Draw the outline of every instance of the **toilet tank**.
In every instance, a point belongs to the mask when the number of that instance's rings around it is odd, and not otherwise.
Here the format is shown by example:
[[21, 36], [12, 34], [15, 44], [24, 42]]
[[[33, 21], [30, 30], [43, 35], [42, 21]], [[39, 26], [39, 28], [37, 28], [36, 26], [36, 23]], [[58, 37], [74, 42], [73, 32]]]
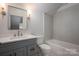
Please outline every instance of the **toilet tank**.
[[43, 35], [40, 35], [39, 39], [38, 37], [37, 40], [37, 44], [40, 45], [44, 43], [44, 39]]

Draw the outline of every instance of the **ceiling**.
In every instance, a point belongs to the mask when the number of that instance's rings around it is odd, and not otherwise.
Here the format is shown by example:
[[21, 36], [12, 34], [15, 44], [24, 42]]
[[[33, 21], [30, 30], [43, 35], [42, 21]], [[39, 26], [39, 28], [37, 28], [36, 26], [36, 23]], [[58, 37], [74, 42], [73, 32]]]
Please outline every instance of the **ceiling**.
[[19, 7], [29, 9], [33, 11], [34, 12], [38, 12], [45, 13], [49, 15], [54, 15], [60, 7], [66, 4], [67, 3], [20, 3], [16, 4], [18, 3], [14, 3], [10, 5], [15, 5]]
[[61, 6], [67, 4], [65, 3], [25, 3], [24, 6], [25, 4], [26, 8], [31, 9], [33, 11], [42, 12], [43, 13], [47, 13], [48, 15], [52, 15], [56, 13], [56, 12]]

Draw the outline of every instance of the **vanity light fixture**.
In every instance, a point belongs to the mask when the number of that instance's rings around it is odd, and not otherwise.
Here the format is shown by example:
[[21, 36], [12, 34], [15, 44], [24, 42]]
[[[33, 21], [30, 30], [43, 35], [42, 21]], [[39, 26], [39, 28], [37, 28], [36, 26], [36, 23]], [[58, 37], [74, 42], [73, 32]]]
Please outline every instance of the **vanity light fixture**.
[[5, 13], [4, 8], [2, 8], [1, 14], [4, 15], [6, 15], [6, 11]]
[[0, 14], [2, 14], [2, 16], [6, 15], [5, 6], [5, 4], [0, 4]]
[[32, 12], [30, 9], [27, 9], [27, 19], [30, 19]]

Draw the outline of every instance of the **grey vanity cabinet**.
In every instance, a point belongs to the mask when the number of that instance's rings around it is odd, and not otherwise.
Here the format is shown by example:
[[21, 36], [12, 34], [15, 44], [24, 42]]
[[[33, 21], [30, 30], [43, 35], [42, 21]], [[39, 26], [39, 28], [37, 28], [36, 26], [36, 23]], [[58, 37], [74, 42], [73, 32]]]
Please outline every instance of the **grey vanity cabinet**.
[[27, 56], [27, 52], [26, 48], [22, 47], [21, 48], [15, 49], [10, 51], [4, 52], [0, 55], [2, 56]]
[[39, 47], [36, 42], [37, 39], [35, 38], [32, 39], [24, 40], [13, 42], [2, 44], [0, 46], [0, 56], [32, 56], [41, 55], [40, 51], [41, 53], [41, 51]]
[[27, 48], [26, 47], [22, 47], [18, 49], [15, 49], [14, 52], [14, 56], [26, 56], [27, 54]]
[[35, 55], [37, 48], [36, 50], [36, 45], [34, 44], [29, 46], [28, 47], [28, 55], [31, 56]]
[[0, 54], [2, 56], [14, 56], [14, 52], [12, 51], [7, 51]]
[[40, 49], [39, 45], [35, 44], [28, 46], [28, 55], [31, 56], [43, 56], [42, 50]]
[[4, 52], [0, 55], [5, 56], [26, 56], [27, 54], [26, 50], [27, 51], [24, 47], [20, 47], [22, 48], [12, 50], [10, 51]]

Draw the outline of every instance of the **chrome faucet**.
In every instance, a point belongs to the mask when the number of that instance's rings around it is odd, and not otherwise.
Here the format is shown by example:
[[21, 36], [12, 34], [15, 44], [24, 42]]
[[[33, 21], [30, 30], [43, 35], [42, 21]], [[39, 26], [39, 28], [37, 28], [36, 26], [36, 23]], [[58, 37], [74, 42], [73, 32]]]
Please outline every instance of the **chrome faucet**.
[[18, 29], [18, 33], [17, 36], [20, 36], [20, 31]]
[[22, 36], [23, 35], [22, 32], [18, 30], [17, 34], [14, 34], [14, 37], [18, 36]]
[[23, 35], [21, 31], [18, 30], [18, 32], [17, 36], [22, 36]]

